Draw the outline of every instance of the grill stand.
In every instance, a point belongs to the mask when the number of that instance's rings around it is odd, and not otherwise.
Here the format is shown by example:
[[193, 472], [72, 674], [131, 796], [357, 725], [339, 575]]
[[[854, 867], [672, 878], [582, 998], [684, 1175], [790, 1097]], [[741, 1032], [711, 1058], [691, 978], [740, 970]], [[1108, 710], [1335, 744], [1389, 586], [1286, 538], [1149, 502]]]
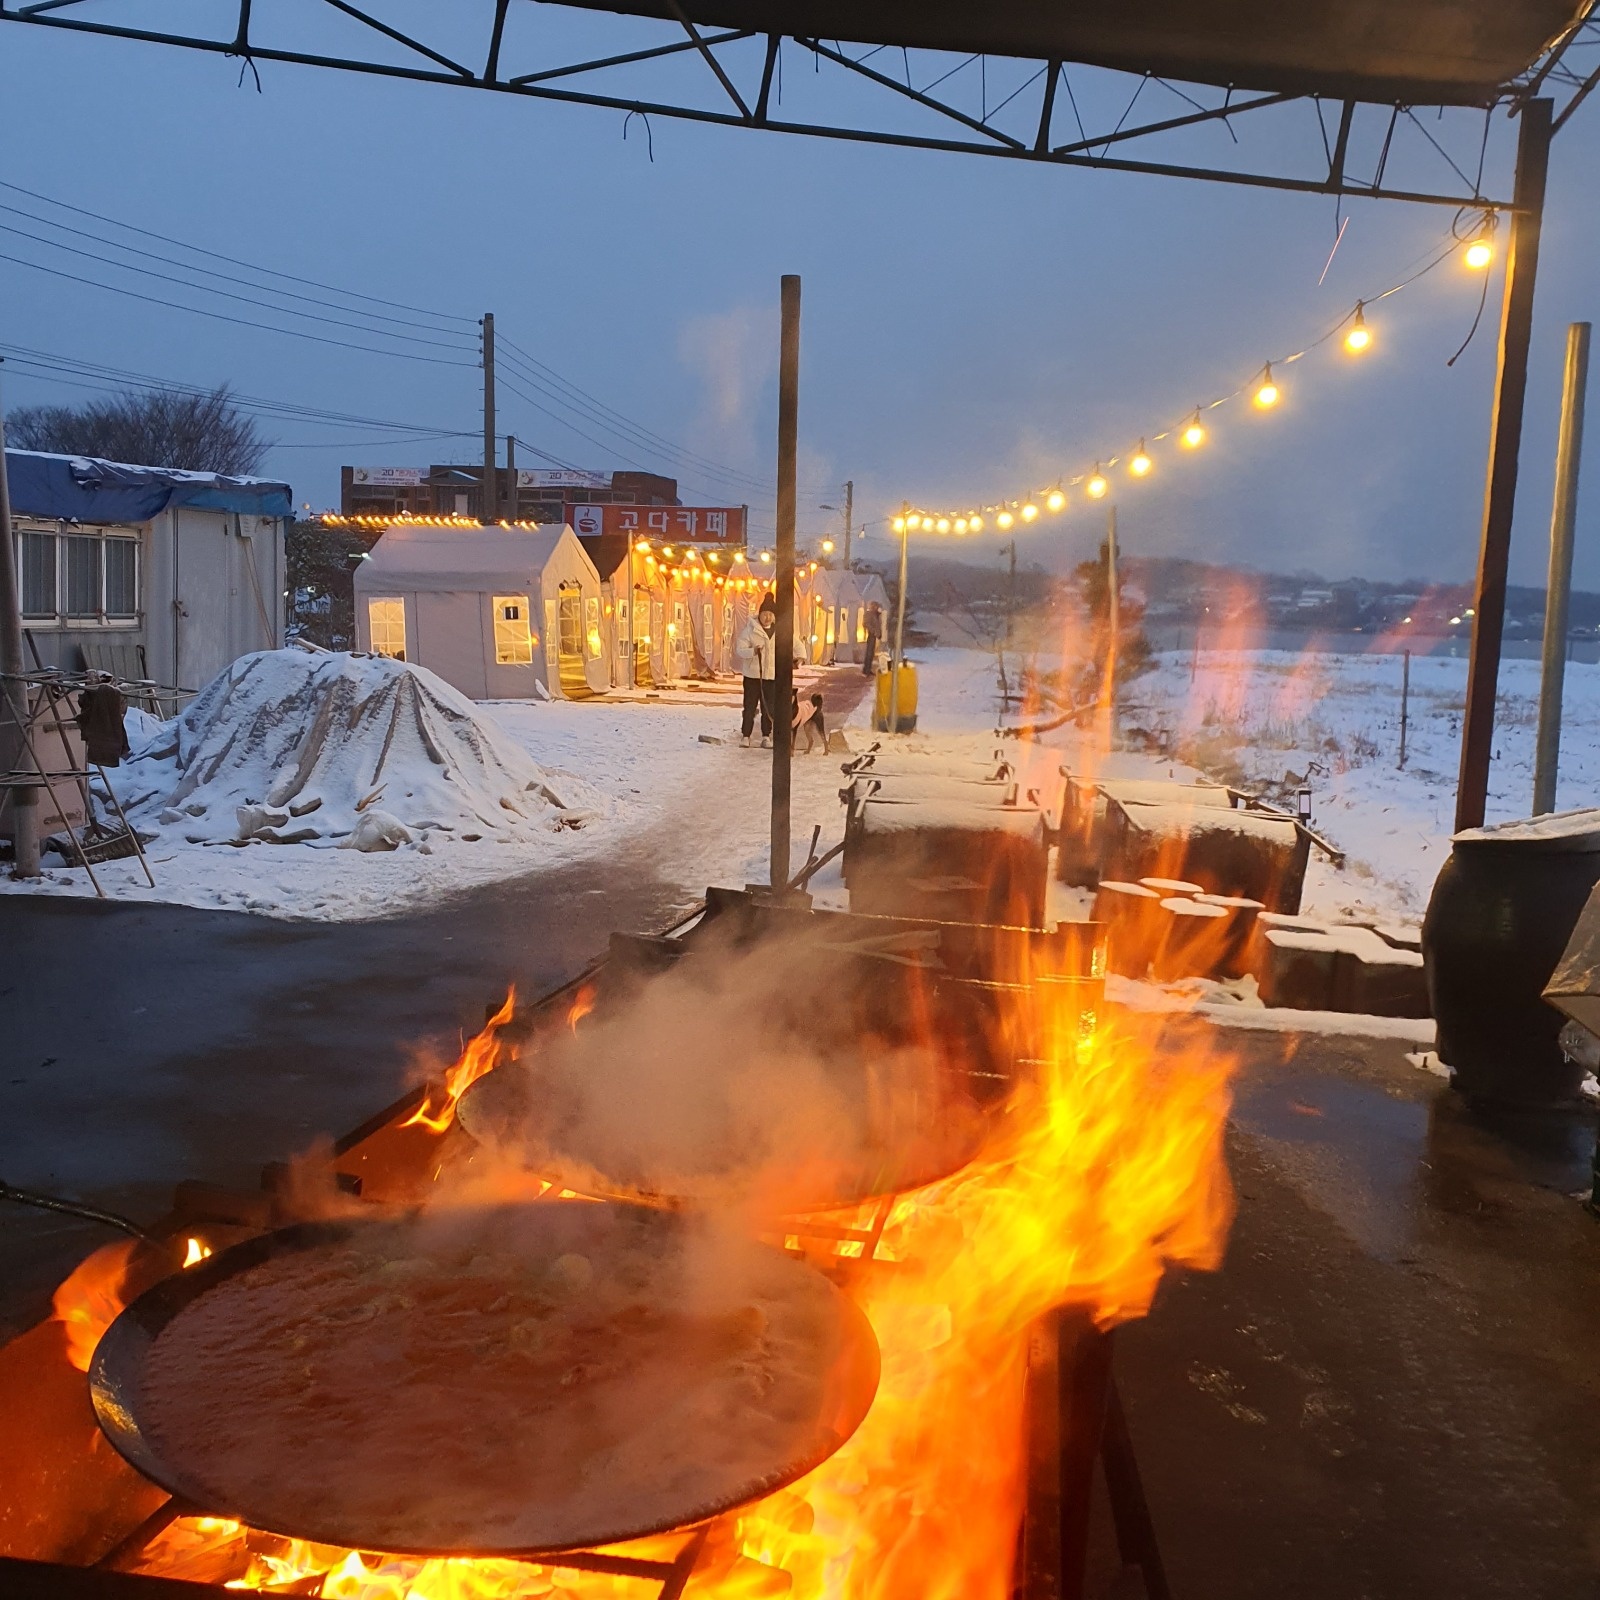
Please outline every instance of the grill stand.
[[1125, 1572], [1135, 1569], [1143, 1588], [1128, 1591], [1150, 1600], [1172, 1600], [1126, 1419], [1112, 1369], [1113, 1335], [1097, 1328], [1082, 1310], [1066, 1307], [1035, 1327], [1029, 1343], [1028, 1494], [1016, 1586], [1020, 1600], [1086, 1600], [1095, 1469], [1098, 1461], [1104, 1477], [1118, 1553]]

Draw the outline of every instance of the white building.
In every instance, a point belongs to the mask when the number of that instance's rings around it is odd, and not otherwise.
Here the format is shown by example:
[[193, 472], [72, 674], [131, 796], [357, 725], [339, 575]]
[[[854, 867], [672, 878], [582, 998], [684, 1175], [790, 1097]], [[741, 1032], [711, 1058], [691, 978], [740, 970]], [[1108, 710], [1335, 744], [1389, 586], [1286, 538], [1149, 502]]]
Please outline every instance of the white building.
[[241, 654], [282, 645], [286, 526], [292, 517], [292, 495], [287, 483], [7, 449], [6, 461], [13, 515], [24, 626], [41, 661], [66, 670], [99, 669], [193, 693]]
[[357, 647], [424, 665], [473, 699], [555, 697], [580, 698], [607, 690], [610, 677], [599, 575], [570, 527], [554, 525], [468, 526], [398, 523], [387, 528], [357, 570], [354, 581]]

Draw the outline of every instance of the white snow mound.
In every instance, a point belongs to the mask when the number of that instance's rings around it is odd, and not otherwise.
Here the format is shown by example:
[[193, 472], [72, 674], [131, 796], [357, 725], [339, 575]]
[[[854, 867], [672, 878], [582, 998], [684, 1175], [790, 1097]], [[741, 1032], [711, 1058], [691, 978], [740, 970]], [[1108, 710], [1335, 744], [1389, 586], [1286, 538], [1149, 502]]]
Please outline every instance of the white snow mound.
[[168, 723], [115, 774], [118, 791], [136, 824], [169, 828], [192, 843], [348, 841], [348, 849], [389, 849], [426, 838], [519, 840], [582, 820], [567, 793], [471, 701], [426, 668], [382, 657], [279, 649], [240, 657], [203, 688], [182, 715]]

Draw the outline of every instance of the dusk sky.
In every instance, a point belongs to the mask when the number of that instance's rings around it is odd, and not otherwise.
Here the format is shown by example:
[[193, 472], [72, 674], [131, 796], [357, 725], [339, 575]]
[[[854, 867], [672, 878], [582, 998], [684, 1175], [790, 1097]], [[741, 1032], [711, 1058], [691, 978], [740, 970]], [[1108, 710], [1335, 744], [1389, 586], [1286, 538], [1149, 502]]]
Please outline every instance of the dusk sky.
[[[477, 456], [476, 316], [492, 309], [504, 336], [588, 394], [718, 470], [688, 464], [670, 448], [624, 443], [516, 377], [529, 398], [502, 391], [500, 427], [523, 440], [521, 462], [673, 472], [687, 501], [752, 504], [752, 527], [770, 537], [772, 467], [779, 274], [804, 277], [800, 532], [832, 532], [842, 480], [854, 478], [858, 516], [874, 525], [861, 554], [889, 555], [883, 518], [903, 500], [958, 507], [1040, 487], [1126, 449], [1322, 334], [1354, 305], [1404, 278], [1448, 241], [1450, 209], [1347, 200], [1345, 239], [1319, 287], [1335, 231], [1333, 199], [654, 121], [624, 128], [622, 114], [261, 62], [261, 94], [236, 60], [0, 23], [0, 181], [283, 273], [431, 310], [440, 345], [405, 347], [457, 366], [354, 351], [183, 313], [0, 259], [0, 342], [113, 367], [378, 419], [461, 431], [460, 439], [406, 440], [380, 426], [338, 432], [288, 418], [263, 424], [280, 441], [265, 466], [316, 508], [337, 504], [339, 464], [408, 465]], [[1454, 260], [1369, 311], [1375, 346], [1357, 361], [1331, 343], [1278, 373], [1285, 399], [1271, 415], [1237, 402], [1212, 413], [1209, 443], [1191, 456], [1159, 446], [1150, 478], [1116, 491], [1126, 550], [1387, 579], [1466, 580], [1475, 563], [1499, 305], [1498, 264], [1477, 338], [1447, 370], [1476, 313], [1482, 280]], [[1600, 312], [1599, 98], [1556, 139], [1541, 273], [1512, 581], [1543, 582], [1564, 327]], [[291, 321], [59, 250], [43, 238], [116, 259], [106, 237], [170, 255], [171, 247], [53, 207], [0, 188], [0, 254], [249, 319]], [[628, 48], [660, 30], [528, 6], [555, 55]], [[1056, 567], [1083, 556], [1104, 518], [1075, 503], [1022, 536], [1021, 556]], [[1314, 114], [1302, 104], [1263, 124], [1253, 148], [1275, 163], [1321, 160]], [[1600, 483], [1591, 467], [1580, 507], [1576, 583], [1600, 589]], [[1406, 187], [1460, 187], [1411, 128], [1388, 173]], [[2, 380], [7, 408], [90, 394], [7, 362]], [[1210, 125], [1171, 138], [1154, 155], [1197, 162], [1229, 157], [1229, 134]], [[1485, 191], [1506, 196], [1516, 128], [1498, 116], [1491, 129]], [[1083, 73], [1086, 121], [1108, 126], [1127, 91]], [[787, 94], [842, 98], [790, 47]], [[1435, 129], [1471, 170], [1480, 116]], [[1351, 167], [1370, 176], [1382, 119], [1374, 110]], [[1180, 115], [1183, 103], [1152, 85], [1138, 115]], [[336, 325], [299, 321], [302, 329], [356, 339]], [[96, 235], [42, 228], [22, 211]]]

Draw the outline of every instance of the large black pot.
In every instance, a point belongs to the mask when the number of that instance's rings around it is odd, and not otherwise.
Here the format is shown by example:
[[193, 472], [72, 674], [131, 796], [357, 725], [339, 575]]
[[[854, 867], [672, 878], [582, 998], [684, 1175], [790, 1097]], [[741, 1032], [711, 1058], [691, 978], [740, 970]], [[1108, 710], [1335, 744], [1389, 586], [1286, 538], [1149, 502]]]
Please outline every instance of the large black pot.
[[1454, 836], [1453, 851], [1436, 880], [1423, 927], [1422, 944], [1440, 1059], [1455, 1069], [1457, 1088], [1471, 1101], [1518, 1107], [1553, 1107], [1571, 1102], [1578, 1093], [1584, 1069], [1566, 1058], [1556, 1042], [1564, 1018], [1541, 998], [1593, 887], [1600, 879], [1600, 809], [1464, 831]]

